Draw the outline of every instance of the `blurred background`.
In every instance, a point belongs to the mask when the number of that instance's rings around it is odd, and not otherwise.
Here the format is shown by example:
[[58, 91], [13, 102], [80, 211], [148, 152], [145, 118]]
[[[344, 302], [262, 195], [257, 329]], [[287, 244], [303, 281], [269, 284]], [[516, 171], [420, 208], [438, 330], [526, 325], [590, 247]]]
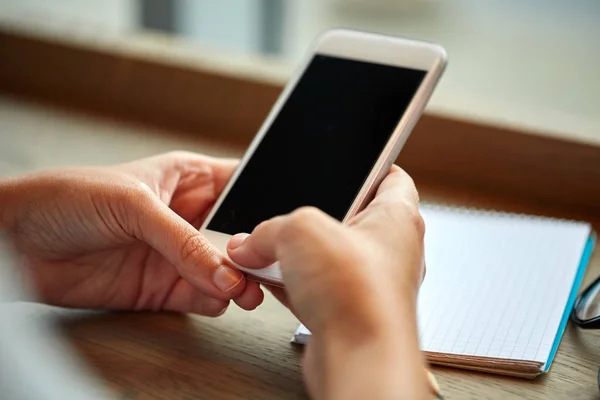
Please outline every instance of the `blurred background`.
[[[240, 156], [261, 124], [278, 95], [314, 38], [329, 28], [351, 28], [439, 43], [447, 49], [450, 63], [398, 163], [419, 180], [423, 178], [479, 191], [485, 188], [503, 195], [510, 193], [549, 202], [600, 209], [600, 190], [591, 190], [588, 183], [600, 177], [600, 75], [600, 2], [596, 0], [224, 0], [0, 0], [0, 140], [0, 174], [5, 175], [67, 164], [108, 164], [173, 149], [186, 149], [218, 155]], [[556, 182], [571, 182], [574, 193], [568, 196]]]
[[529, 128], [594, 141], [600, 134], [600, 47], [597, 43], [600, 33], [600, 2], [593, 0], [568, 1], [564, 0], [452, 0], [219, 0], [1, 0], [0, 13], [4, 18], [16, 17], [22, 23], [42, 24], [77, 35], [132, 36], [153, 32], [179, 39], [170, 43], [174, 46], [193, 45], [223, 53], [235, 54], [242, 57], [268, 57], [280, 60], [291, 69], [318, 33], [333, 27], [347, 27], [432, 41], [442, 44], [450, 55], [449, 68], [432, 101], [432, 109], [500, 122], [523, 125]]

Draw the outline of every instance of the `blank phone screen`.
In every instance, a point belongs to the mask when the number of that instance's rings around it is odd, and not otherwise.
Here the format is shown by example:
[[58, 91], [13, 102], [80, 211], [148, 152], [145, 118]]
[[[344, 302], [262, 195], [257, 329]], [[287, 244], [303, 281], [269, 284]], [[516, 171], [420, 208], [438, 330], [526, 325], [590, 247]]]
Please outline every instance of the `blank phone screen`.
[[316, 55], [311, 61], [224, 200], [208, 225], [209, 230], [230, 234], [250, 232], [260, 223], [275, 216], [288, 213], [302, 206], [314, 206], [340, 221], [344, 218], [426, 74], [424, 71], [321, 55]]

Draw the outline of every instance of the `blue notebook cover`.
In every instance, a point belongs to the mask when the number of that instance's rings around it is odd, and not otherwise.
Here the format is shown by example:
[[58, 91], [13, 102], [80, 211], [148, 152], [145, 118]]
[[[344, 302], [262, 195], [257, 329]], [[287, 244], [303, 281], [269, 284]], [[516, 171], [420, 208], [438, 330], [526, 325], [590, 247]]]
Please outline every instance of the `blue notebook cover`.
[[578, 269], [569, 298], [566, 305], [564, 313], [561, 320], [553, 346], [548, 359], [544, 365], [542, 371], [544, 373], [548, 371], [552, 363], [557, 351], [573, 307], [587, 267], [594, 249], [595, 239], [594, 235], [590, 235], [584, 248]]

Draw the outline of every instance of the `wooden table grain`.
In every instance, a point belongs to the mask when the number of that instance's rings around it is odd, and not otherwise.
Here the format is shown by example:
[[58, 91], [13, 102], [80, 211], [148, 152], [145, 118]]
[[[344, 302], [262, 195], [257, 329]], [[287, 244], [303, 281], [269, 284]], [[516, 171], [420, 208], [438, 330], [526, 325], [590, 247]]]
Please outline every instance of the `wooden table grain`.
[[[245, 312], [232, 305], [225, 315], [214, 319], [195, 316], [161, 313], [48, 312], [54, 314], [66, 337], [76, 351], [120, 398], [137, 399], [302, 399], [307, 397], [303, 386], [301, 369], [302, 349], [291, 344], [290, 339], [297, 324], [297, 320], [268, 294], [265, 303], [253, 312]], [[167, 136], [133, 127], [124, 127], [115, 123], [68, 115], [63, 112], [28, 105], [9, 99], [0, 99], [4, 139], [0, 154], [0, 176], [66, 164], [89, 164], [114, 162], [177, 148], [191, 149], [226, 155], [237, 155], [240, 151], [203, 144], [193, 140]], [[534, 380], [515, 379], [446, 368], [433, 368], [447, 399], [600, 399], [596, 375], [600, 366], [600, 331], [582, 331], [569, 324], [549, 373]], [[600, 219], [574, 210], [556, 210], [552, 206], [507, 198], [497, 194], [475, 193], [462, 191], [438, 179], [430, 182], [417, 181], [423, 200], [593, 221], [596, 231], [600, 228]], [[596, 251], [586, 274], [584, 285], [600, 275], [600, 251]]]
[[250, 313], [232, 307], [226, 315], [215, 319], [166, 313], [139, 313], [93, 314], [89, 316], [63, 317], [62, 325], [68, 338], [78, 351], [119, 396], [116, 398], [148, 399], [306, 399], [300, 372], [301, 349], [290, 344], [290, 338], [297, 321], [270, 297], [258, 310]]

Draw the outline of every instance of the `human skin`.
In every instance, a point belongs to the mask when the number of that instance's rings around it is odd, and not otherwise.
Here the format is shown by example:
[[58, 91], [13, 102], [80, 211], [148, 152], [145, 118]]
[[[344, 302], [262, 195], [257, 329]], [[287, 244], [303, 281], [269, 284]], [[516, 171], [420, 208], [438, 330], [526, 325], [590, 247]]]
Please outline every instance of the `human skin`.
[[[258, 284], [246, 278], [197, 231], [237, 165], [237, 160], [223, 160], [185, 152], [174, 152], [110, 167], [72, 168], [42, 172], [0, 180], [0, 228], [6, 232], [21, 254], [23, 271], [33, 283], [43, 302], [66, 307], [129, 310], [165, 310], [214, 316], [222, 314], [232, 300], [244, 309], [252, 310], [263, 301], [263, 293]], [[250, 235], [242, 233], [233, 237], [228, 245], [228, 255], [235, 262], [250, 268], [258, 268], [280, 261], [286, 289], [269, 288], [313, 333], [305, 355], [303, 370], [309, 392], [316, 399], [416, 399], [429, 397], [423, 359], [418, 346], [416, 314], [416, 296], [424, 272], [423, 253], [423, 222], [418, 211], [418, 196], [411, 178], [399, 168], [393, 167], [368, 207], [344, 225], [315, 209], [304, 208], [262, 223]]]

